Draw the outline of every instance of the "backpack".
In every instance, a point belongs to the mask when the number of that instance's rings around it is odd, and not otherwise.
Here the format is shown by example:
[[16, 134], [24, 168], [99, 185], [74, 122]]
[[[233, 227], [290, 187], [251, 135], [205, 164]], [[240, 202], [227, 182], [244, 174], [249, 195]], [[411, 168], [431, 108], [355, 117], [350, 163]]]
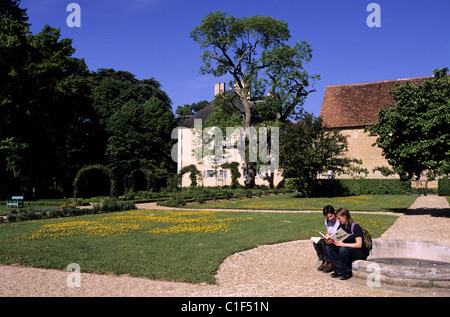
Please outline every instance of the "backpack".
[[[364, 244], [370, 252], [372, 250], [373, 246], [372, 237], [370, 233], [365, 229], [361, 227], [363, 234], [363, 240]], [[356, 225], [356, 222], [353, 222], [351, 227], [352, 231], [352, 235], [353, 233], [353, 228], [355, 223]]]

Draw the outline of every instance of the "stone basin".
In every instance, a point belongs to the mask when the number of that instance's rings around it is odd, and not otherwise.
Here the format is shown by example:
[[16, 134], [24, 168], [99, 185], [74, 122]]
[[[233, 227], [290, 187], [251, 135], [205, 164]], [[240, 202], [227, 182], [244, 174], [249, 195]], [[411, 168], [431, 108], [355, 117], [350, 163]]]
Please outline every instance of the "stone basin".
[[379, 282], [384, 283], [405, 286], [436, 288], [443, 288], [450, 289], [450, 243], [446, 242], [415, 240], [387, 239], [374, 239], [372, 252], [366, 260], [359, 260], [352, 263], [353, 275], [358, 278], [369, 279], [374, 280], [375, 274], [379, 274]]

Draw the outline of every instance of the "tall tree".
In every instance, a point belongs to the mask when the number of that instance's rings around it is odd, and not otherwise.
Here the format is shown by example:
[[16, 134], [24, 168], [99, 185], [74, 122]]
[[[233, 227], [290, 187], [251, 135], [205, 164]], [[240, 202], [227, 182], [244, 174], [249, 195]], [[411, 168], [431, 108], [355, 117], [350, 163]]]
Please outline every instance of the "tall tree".
[[217, 77], [225, 75], [231, 75], [234, 81], [234, 91], [239, 97], [245, 117], [245, 128], [250, 127], [252, 123], [251, 102], [264, 99], [269, 90], [271, 94], [270, 101], [276, 120], [282, 120], [289, 117], [294, 110], [312, 90], [307, 91], [310, 79], [319, 79], [318, 75], [310, 76], [303, 68], [303, 64], [311, 59], [312, 48], [305, 41], [297, 43], [291, 48], [287, 43], [291, 36], [286, 22], [263, 16], [255, 16], [240, 18], [219, 11], [208, 14], [203, 20], [201, 24], [193, 29], [190, 36], [205, 50], [202, 57], [204, 63], [200, 71], [204, 74], [212, 74]]
[[23, 61], [28, 59], [28, 48], [27, 37], [29, 30], [28, 18], [26, 14], [26, 10], [19, 7], [19, 1], [11, 0], [0, 1], [0, 113], [2, 114], [0, 118], [0, 195], [8, 195], [11, 188], [20, 189], [20, 179], [24, 173], [23, 169], [25, 165], [22, 159], [22, 153], [28, 147], [22, 140], [18, 140], [11, 129], [15, 128], [15, 121], [19, 114], [18, 104], [21, 95], [22, 87], [21, 80], [23, 72]]
[[60, 39], [60, 30], [46, 26], [36, 35], [30, 34], [25, 10], [18, 7], [18, 1], [1, 1], [0, 44], [2, 48], [0, 52], [1, 76], [2, 83], [0, 90], [2, 117], [0, 132], [1, 160], [8, 175], [14, 179], [19, 188], [9, 186], [9, 190], [48, 195], [50, 187], [64, 189], [64, 184], [71, 184], [70, 174], [80, 163], [80, 159], [87, 154], [83, 150], [86, 134], [85, 125], [89, 120], [89, 87], [87, 79], [88, 73], [84, 60], [73, 57], [74, 50], [71, 39]]
[[144, 104], [154, 96], [170, 107], [171, 101], [167, 94], [161, 88], [161, 84], [154, 78], [140, 80], [135, 78], [135, 75], [129, 72], [121, 70], [117, 71], [113, 69], [106, 69], [100, 68], [93, 75], [93, 89], [92, 94], [94, 102], [94, 106], [101, 119], [101, 123], [104, 125], [109, 117], [117, 110], [121, 108], [127, 102], [134, 100], [140, 104]]
[[281, 132], [280, 139], [280, 167], [285, 177], [293, 178], [297, 178], [299, 182], [298, 185], [305, 195], [311, 196], [313, 183], [319, 174], [332, 170], [335, 172], [344, 172], [350, 167], [352, 160], [343, 156], [347, 149], [347, 142], [346, 137], [342, 135], [336, 130], [325, 129], [321, 118], [314, 117], [312, 114], [302, 114], [298, 122], [286, 125], [286, 129]]
[[171, 133], [174, 126], [174, 116], [171, 108], [155, 96], [148, 101], [142, 105], [136, 101], [132, 100], [126, 103], [109, 118], [106, 129], [109, 135], [106, 151], [109, 165], [115, 175], [118, 179], [118, 185], [124, 186], [122, 182], [127, 175], [140, 168], [152, 169], [157, 175], [169, 171], [173, 164], [169, 161], [171, 146]]
[[389, 91], [397, 103], [393, 106], [379, 111], [377, 123], [371, 121], [372, 125], [367, 126], [366, 130], [372, 136], [377, 136], [376, 144], [383, 150], [383, 154], [395, 171], [404, 179], [419, 178], [423, 172], [430, 171], [439, 174], [450, 174], [450, 168], [450, 77], [447, 73], [449, 68], [434, 70], [434, 79], [425, 81], [419, 85], [408, 83], [401, 85], [397, 85], [396, 89]]
[[[264, 117], [275, 123], [282, 122], [297, 112], [308, 94], [315, 89], [308, 90], [309, 81], [318, 79], [319, 75], [311, 76], [302, 68], [304, 63], [310, 61], [312, 49], [306, 42], [297, 43], [291, 47], [287, 43], [291, 36], [286, 22], [263, 16], [255, 16], [240, 18], [219, 11], [208, 14], [203, 20], [201, 24], [191, 31], [191, 37], [205, 50], [202, 56], [203, 64], [200, 70], [202, 74], [211, 74], [217, 77], [230, 74], [234, 82], [232, 85], [235, 95], [239, 97], [239, 103], [235, 103], [232, 96], [228, 95], [229, 104], [234, 107], [235, 111], [240, 112], [244, 121], [243, 127], [248, 132], [248, 128], [252, 126], [255, 116]], [[251, 187], [254, 183], [254, 162], [247, 162], [248, 171], [246, 185]], [[266, 97], [269, 91], [271, 96]]]
[[[110, 135], [107, 131], [107, 126], [110, 119], [116, 112], [121, 110], [124, 105], [132, 101], [140, 105], [144, 104], [154, 96], [163, 102], [166, 109], [170, 107], [171, 101], [167, 94], [161, 90], [161, 84], [153, 78], [140, 80], [135, 77], [135, 75], [127, 71], [101, 68], [93, 73], [92, 97], [93, 101], [93, 107], [97, 115], [98, 124], [96, 141], [100, 150], [105, 154], [108, 139]], [[105, 155], [100, 162], [107, 164], [107, 159]]]

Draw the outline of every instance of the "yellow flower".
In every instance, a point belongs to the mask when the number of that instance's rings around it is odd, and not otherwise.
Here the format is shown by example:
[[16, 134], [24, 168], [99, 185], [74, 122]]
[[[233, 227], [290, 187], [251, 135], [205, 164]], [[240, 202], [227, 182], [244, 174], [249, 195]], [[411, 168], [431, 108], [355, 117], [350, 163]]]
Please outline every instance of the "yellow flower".
[[199, 233], [211, 233], [219, 231], [227, 232], [230, 228], [231, 224], [241, 221], [249, 221], [253, 220], [252, 218], [226, 217], [224, 212], [204, 211], [173, 211], [151, 210], [136, 210], [132, 211], [119, 212], [115, 214], [97, 215], [83, 218], [85, 220], [74, 220], [64, 219], [52, 224], [45, 223], [36, 231], [24, 234], [14, 239], [15, 241], [26, 240], [40, 240], [57, 239], [76, 236], [104, 236], [123, 235], [133, 232], [140, 232], [146, 234], [161, 234], [190, 232]]

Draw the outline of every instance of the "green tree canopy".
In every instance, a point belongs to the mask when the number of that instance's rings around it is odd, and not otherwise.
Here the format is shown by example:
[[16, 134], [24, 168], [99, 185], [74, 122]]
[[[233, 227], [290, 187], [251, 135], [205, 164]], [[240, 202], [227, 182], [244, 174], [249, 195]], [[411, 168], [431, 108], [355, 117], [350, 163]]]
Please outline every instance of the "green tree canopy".
[[109, 135], [106, 150], [109, 165], [115, 175], [123, 177], [140, 168], [159, 169], [170, 169], [169, 160], [170, 156], [171, 132], [174, 127], [174, 116], [172, 110], [166, 104], [156, 97], [152, 97], [149, 101], [142, 105], [136, 101], [132, 100], [126, 103], [119, 109], [112, 114], [108, 121], [106, 129]]
[[343, 173], [350, 167], [351, 159], [344, 157], [347, 147], [347, 142], [346, 137], [342, 135], [336, 130], [325, 129], [321, 118], [305, 113], [303, 113], [298, 122], [286, 125], [286, 129], [282, 130], [280, 137], [280, 167], [285, 177], [299, 179], [299, 185], [306, 195], [310, 195], [313, 182], [319, 174], [324, 173], [331, 169], [335, 173]]
[[[232, 77], [231, 87], [234, 94], [224, 94], [221, 100], [215, 99], [215, 106], [224, 108], [220, 111], [228, 117], [226, 123], [242, 121], [248, 138], [248, 130], [255, 122], [270, 121], [267, 125], [282, 123], [287, 119], [297, 115], [301, 112], [301, 107], [307, 95], [315, 89], [307, 89], [311, 80], [319, 79], [317, 75], [311, 76], [304, 69], [304, 64], [311, 60], [312, 50], [309, 44], [303, 41], [292, 46], [288, 45], [291, 35], [286, 21], [277, 20], [271, 17], [257, 16], [238, 18], [220, 11], [209, 13], [191, 32], [191, 37], [205, 50], [202, 56], [203, 65], [199, 71], [203, 74], [211, 74], [217, 77], [228, 75]], [[246, 186], [252, 187], [254, 183], [254, 170], [255, 162], [248, 162], [247, 171]], [[209, 120], [208, 124], [223, 124], [217, 115]], [[269, 91], [271, 96], [266, 96]]]
[[[89, 72], [83, 58], [74, 58], [75, 49], [70, 38], [61, 38], [60, 30], [47, 25], [37, 34], [30, 33], [26, 10], [19, 7], [19, 0], [2, 0], [0, 4], [0, 83], [0, 193], [3, 197], [22, 193], [30, 197], [34, 195], [48, 197], [53, 194], [69, 196], [73, 193], [73, 179], [82, 166], [96, 164], [111, 165], [116, 172], [130, 171], [129, 168], [149, 167], [150, 161], [158, 169], [170, 168], [172, 164], [169, 153], [170, 135], [174, 122], [170, 99], [161, 88], [161, 84], [153, 78], [139, 80], [129, 72], [110, 69], [100, 69], [96, 72]], [[141, 117], [136, 120], [130, 117], [130, 112]], [[121, 150], [130, 144], [129, 153]], [[135, 153], [137, 158], [130, 158]], [[123, 114], [124, 122], [120, 122]]]
[[0, 162], [6, 182], [16, 183], [17, 187], [7, 185], [9, 191], [30, 193], [32, 190], [38, 194], [49, 194], [48, 189], [55, 186], [64, 191], [64, 184], [71, 184], [68, 179], [81, 163], [80, 159], [86, 155], [86, 126], [80, 126], [88, 120], [90, 107], [88, 73], [84, 60], [72, 57], [75, 50], [70, 39], [61, 39], [59, 30], [46, 25], [38, 34], [30, 34], [25, 9], [20, 8], [17, 1], [5, 0], [0, 7], [0, 75], [2, 83], [0, 87], [0, 104], [2, 116], [0, 123], [0, 139], [1, 145]]
[[186, 118], [188, 116], [196, 114], [199, 111], [208, 105], [210, 103], [206, 100], [205, 100], [190, 104], [186, 104], [182, 106], [177, 106], [177, 108], [175, 112], [176, 116], [177, 124], [179, 124], [183, 122]]
[[435, 77], [431, 80], [425, 80], [420, 86], [409, 83], [398, 85], [396, 89], [389, 91], [397, 103], [393, 106], [379, 111], [377, 122], [373, 122], [366, 129], [371, 136], [377, 136], [376, 144], [383, 150], [383, 154], [395, 171], [404, 179], [419, 178], [423, 172], [430, 171], [439, 174], [450, 174], [450, 78], [447, 74], [448, 68], [433, 71]]
[[[311, 76], [303, 69], [304, 63], [311, 60], [312, 48], [304, 41], [291, 47], [287, 43], [291, 37], [287, 22], [264, 16], [255, 16], [240, 18], [219, 11], [208, 14], [203, 20], [201, 24], [192, 30], [191, 37], [200, 44], [200, 48], [205, 49], [202, 58], [204, 63], [200, 71], [204, 74], [213, 74], [216, 78], [227, 74], [232, 76], [234, 82], [232, 86], [242, 105], [241, 111], [245, 119], [245, 128], [252, 125], [252, 101], [268, 101], [259, 105], [260, 112], [274, 120], [282, 121], [293, 114], [297, 106], [302, 105], [305, 97], [313, 90], [307, 91], [311, 79], [319, 79], [317, 75]], [[270, 98], [266, 98], [267, 91], [271, 93]]]

